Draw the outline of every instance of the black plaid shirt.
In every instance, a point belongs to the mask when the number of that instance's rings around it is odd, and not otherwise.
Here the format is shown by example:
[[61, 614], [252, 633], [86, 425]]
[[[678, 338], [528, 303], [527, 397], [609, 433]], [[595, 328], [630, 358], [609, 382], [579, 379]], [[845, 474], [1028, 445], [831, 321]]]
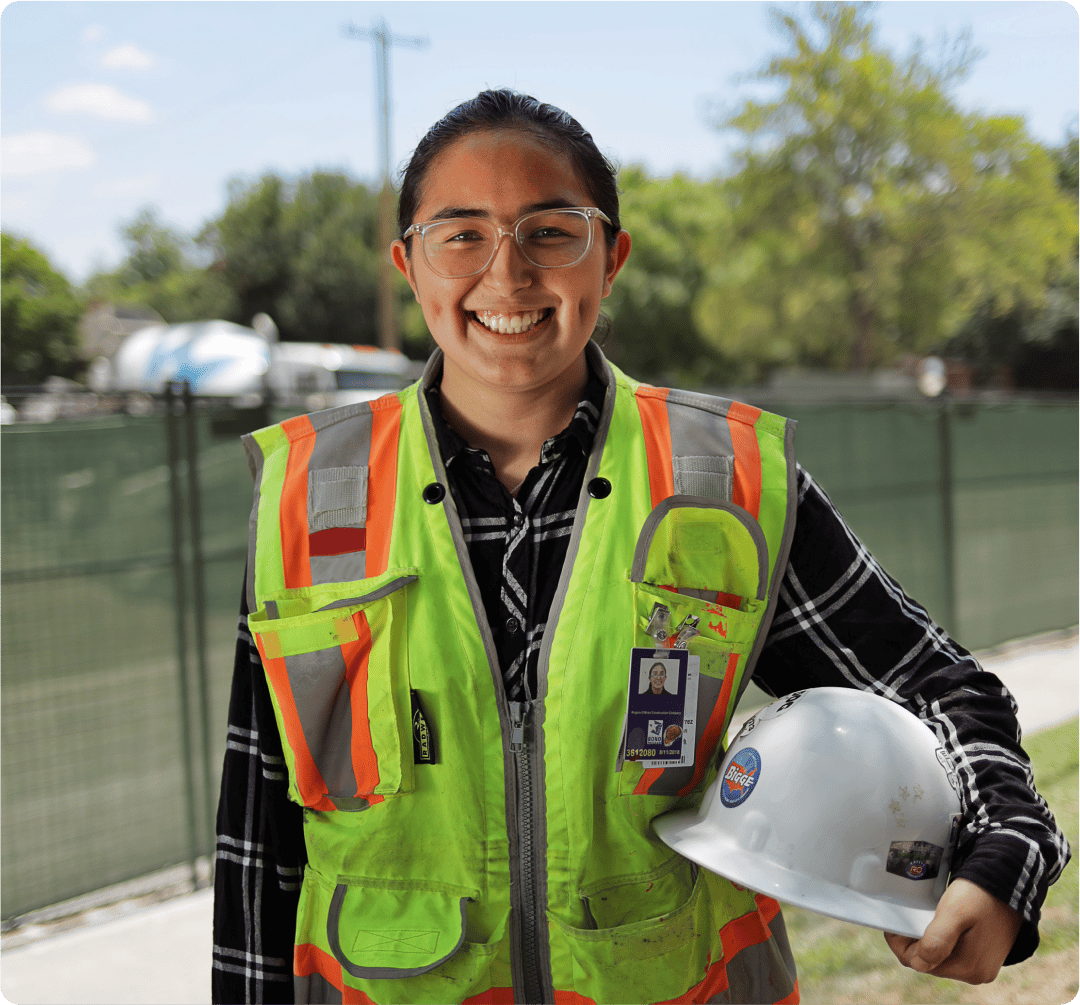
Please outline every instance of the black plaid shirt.
[[[1044, 801], [1034, 792], [1028, 760], [1021, 747], [1015, 702], [1004, 686], [943, 632], [879, 565], [855, 536], [820, 487], [800, 467], [795, 533], [774, 619], [753, 680], [773, 696], [812, 686], [852, 686], [888, 696], [923, 718], [943, 722], [965, 794], [965, 824], [952, 873], [975, 882], [1021, 913], [1025, 921], [1007, 963], [1023, 961], [1037, 948], [1040, 905], [1069, 858], [1069, 847]], [[292, 1002], [292, 954], [296, 908], [306, 858], [300, 808], [287, 799], [284, 761], [266, 681], [241, 610], [219, 811], [215, 885], [213, 998], [215, 1002]], [[545, 444], [540, 461], [513, 498], [496, 479], [488, 455], [470, 447], [441, 420], [437, 392], [428, 391], [443, 457], [510, 695], [535, 694], [537, 651], [561, 569], [605, 388], [593, 377], [568, 428]]]

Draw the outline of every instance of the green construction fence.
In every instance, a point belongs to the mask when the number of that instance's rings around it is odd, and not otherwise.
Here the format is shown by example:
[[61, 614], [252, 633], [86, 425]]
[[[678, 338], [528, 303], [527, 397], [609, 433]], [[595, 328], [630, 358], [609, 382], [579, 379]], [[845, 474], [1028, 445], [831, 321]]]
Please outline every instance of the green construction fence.
[[[2, 915], [6, 927], [37, 909], [209, 853], [225, 728], [251, 492], [250, 474], [237, 438], [242, 420], [195, 408], [187, 441], [183, 416], [173, 419], [172, 458], [162, 415], [2, 426], [2, 651], [0, 795]], [[798, 420], [797, 454], [887, 570], [968, 648], [976, 649], [1077, 623], [1077, 403], [1016, 402], [1005, 404], [770, 404]], [[196, 499], [186, 476], [185, 446], [197, 442]]]

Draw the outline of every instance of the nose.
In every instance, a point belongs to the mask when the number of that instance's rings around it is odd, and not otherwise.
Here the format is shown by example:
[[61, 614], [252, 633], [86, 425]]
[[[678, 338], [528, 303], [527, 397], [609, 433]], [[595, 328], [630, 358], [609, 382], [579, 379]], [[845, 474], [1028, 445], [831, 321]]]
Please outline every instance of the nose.
[[484, 275], [486, 281], [497, 289], [504, 291], [515, 291], [531, 285], [533, 266], [525, 257], [512, 232], [501, 231], [498, 238], [494, 255]]

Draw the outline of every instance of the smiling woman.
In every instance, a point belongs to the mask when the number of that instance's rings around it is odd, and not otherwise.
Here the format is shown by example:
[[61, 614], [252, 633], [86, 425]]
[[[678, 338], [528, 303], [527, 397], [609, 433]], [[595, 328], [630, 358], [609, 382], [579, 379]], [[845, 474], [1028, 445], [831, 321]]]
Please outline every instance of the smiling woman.
[[[219, 814], [214, 1001], [377, 1002], [797, 1002], [795, 968], [778, 903], [693, 865], [658, 838], [652, 823], [661, 813], [701, 805], [725, 748], [725, 730], [749, 678], [774, 696], [819, 686], [857, 687], [900, 702], [930, 728], [966, 806], [947, 889], [922, 940], [889, 936], [896, 957], [915, 969], [979, 983], [1035, 950], [1039, 905], [1069, 856], [1066, 842], [1032, 788], [1010, 695], [883, 573], [793, 456], [794, 423], [738, 402], [642, 384], [610, 365], [592, 339], [601, 308], [632, 248], [620, 225], [615, 173], [583, 128], [564, 112], [512, 91], [491, 91], [459, 105], [426, 134], [404, 175], [393, 261], [409, 282], [438, 347], [418, 384], [371, 402], [294, 418], [244, 438], [257, 488]], [[873, 884], [874, 854], [851, 865]], [[782, 779], [784, 764], [759, 764], [761, 772]], [[741, 835], [752, 854], [761, 827]]]

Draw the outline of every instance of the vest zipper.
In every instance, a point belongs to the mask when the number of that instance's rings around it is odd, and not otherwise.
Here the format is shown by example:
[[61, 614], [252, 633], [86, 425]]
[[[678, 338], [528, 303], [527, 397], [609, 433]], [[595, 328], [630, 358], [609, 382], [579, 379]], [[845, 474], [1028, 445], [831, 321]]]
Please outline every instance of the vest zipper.
[[511, 727], [510, 748], [515, 757], [517, 788], [518, 859], [521, 894], [520, 942], [522, 991], [525, 1002], [537, 1005], [554, 1000], [551, 996], [545, 997], [539, 952], [539, 919], [537, 906], [540, 900], [538, 888], [540, 876], [536, 867], [535, 828], [533, 819], [535, 803], [533, 788], [536, 775], [531, 761], [536, 747], [529, 742], [529, 717], [535, 703], [508, 701]]

